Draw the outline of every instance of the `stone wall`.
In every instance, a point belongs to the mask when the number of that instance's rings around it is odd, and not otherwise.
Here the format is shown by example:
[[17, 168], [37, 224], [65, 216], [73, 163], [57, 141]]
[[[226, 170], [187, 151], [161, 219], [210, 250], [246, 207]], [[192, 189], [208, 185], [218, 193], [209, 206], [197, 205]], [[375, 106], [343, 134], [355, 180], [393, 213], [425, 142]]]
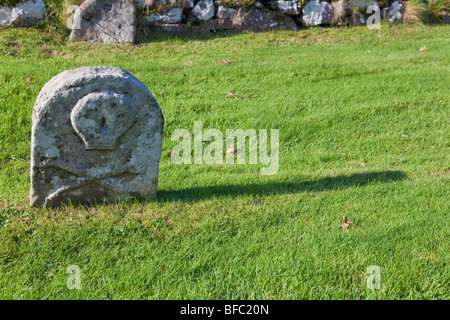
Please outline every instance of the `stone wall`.
[[[380, 9], [380, 17], [390, 23], [412, 22], [417, 21], [421, 17], [411, 17], [411, 12], [417, 13], [417, 2], [430, 0], [403, 1], [381, 0], [339, 0], [333, 1], [311, 0], [294, 0], [290, 1], [280, 0], [85, 0], [61, 0], [65, 5], [66, 10], [70, 5], [81, 5], [82, 11], [78, 10], [78, 17], [82, 16], [83, 21], [92, 20], [92, 15], [96, 16], [88, 31], [84, 30], [72, 33], [71, 39], [101, 42], [134, 42], [135, 35], [124, 35], [124, 30], [118, 30], [116, 25], [127, 27], [127, 20], [131, 29], [136, 30], [136, 23], [147, 25], [156, 32], [181, 33], [187, 32], [204, 33], [220, 30], [252, 31], [256, 32], [276, 29], [295, 30], [312, 26], [321, 26], [366, 25], [368, 17], [374, 14], [370, 6], [377, 5]], [[23, 0], [13, 6], [5, 6], [6, 0], [0, 1], [0, 27], [32, 26], [37, 24], [45, 18], [45, 0]], [[114, 34], [121, 33], [117, 41], [112, 36], [97, 37], [93, 40], [88, 38], [95, 32], [95, 25], [101, 25], [102, 29], [111, 27], [107, 34]], [[447, 7], [438, 18], [443, 22], [449, 22]], [[121, 17], [124, 8], [128, 8], [128, 17]], [[426, 6], [420, 6], [419, 12], [426, 12]], [[77, 16], [76, 10], [72, 15], [72, 20]], [[415, 10], [407, 9], [416, 4]], [[114, 11], [115, 6], [122, 9]], [[80, 34], [87, 35], [85, 40]], [[68, 19], [67, 12], [63, 18]], [[101, 11], [95, 8], [101, 6]], [[53, 4], [58, 0], [51, 0]], [[432, 0], [436, 1], [449, 1], [447, 0]], [[100, 38], [109, 40], [96, 40]]]

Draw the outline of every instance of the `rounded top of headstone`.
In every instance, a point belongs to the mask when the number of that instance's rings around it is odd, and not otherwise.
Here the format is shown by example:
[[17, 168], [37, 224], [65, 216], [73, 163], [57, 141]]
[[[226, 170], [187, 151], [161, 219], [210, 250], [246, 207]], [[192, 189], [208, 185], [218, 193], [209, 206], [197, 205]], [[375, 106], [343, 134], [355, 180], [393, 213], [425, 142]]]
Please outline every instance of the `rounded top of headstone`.
[[43, 88], [39, 94], [34, 107], [33, 114], [33, 119], [36, 120], [40, 118], [40, 113], [45, 112], [48, 105], [53, 105], [53, 100], [63, 98], [69, 103], [73, 102], [73, 106], [86, 95], [93, 92], [108, 91], [113, 91], [124, 94], [133, 96], [133, 100], [141, 100], [141, 102], [149, 104], [156, 108], [162, 117], [162, 112], [155, 98], [145, 85], [133, 75], [129, 72], [120, 68], [108, 66], [99, 66], [95, 67], [81, 67], [74, 69], [65, 71], [52, 78]]

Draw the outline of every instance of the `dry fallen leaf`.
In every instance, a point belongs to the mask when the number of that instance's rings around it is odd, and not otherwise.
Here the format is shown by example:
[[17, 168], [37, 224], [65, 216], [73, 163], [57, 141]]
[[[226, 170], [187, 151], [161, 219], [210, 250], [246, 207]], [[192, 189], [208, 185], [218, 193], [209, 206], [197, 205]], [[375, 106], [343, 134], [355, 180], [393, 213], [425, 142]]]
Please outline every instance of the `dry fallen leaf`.
[[236, 97], [236, 95], [232, 93], [228, 93], [226, 96], [227, 99], [232, 99], [230, 98]]
[[346, 228], [350, 226], [350, 224], [346, 216], [346, 215], [343, 216], [344, 224], [343, 222], [340, 226], [339, 224], [339, 227]]
[[424, 51], [428, 51], [430, 49], [427, 49], [425, 45], [422, 45], [420, 49], [419, 50], [419, 51], [424, 52]]
[[352, 222], [353, 221], [348, 220], [347, 216], [345, 215], [343, 215], [343, 221], [345, 222], [338, 226], [342, 228], [346, 228], [350, 226], [351, 225], [352, 225], [357, 228], [364, 232], [364, 230], [359, 227]]

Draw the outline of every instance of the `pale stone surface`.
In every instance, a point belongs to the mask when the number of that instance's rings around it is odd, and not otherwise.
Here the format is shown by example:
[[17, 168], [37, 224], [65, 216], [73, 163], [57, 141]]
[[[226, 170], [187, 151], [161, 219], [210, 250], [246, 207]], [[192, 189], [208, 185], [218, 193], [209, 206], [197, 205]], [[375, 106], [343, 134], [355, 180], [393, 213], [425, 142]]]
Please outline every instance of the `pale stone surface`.
[[273, 5], [277, 11], [283, 14], [292, 15], [296, 15], [300, 14], [300, 13], [298, 9], [298, 5], [297, 1], [275, 1], [274, 0]]
[[136, 27], [136, 8], [133, 0], [85, 0], [75, 12], [73, 19], [74, 23], [70, 37], [70, 41], [83, 41], [103, 43], [109, 44], [114, 43], [133, 43], [135, 39]]
[[222, 19], [233, 19], [236, 14], [236, 9], [231, 8], [227, 8], [223, 6], [220, 6], [218, 7], [217, 18]]
[[161, 108], [147, 87], [130, 73], [119, 68], [101, 66], [99, 67], [84, 67], [63, 72], [52, 79], [44, 86], [37, 98], [32, 114], [31, 176], [30, 202], [32, 206], [56, 206], [69, 201], [75, 203], [114, 202], [117, 198], [127, 199], [132, 196], [156, 197], [164, 121]]
[[286, 30], [297, 30], [297, 26], [293, 19], [287, 16], [282, 15], [272, 12], [264, 11], [252, 8], [250, 11], [246, 12], [245, 10], [239, 9], [237, 14], [233, 20], [233, 27], [238, 30], [246, 30], [255, 32], [259, 32], [277, 29]]
[[312, 26], [316, 25], [329, 24], [333, 23], [333, 8], [328, 2], [316, 0], [308, 2], [303, 10], [303, 20], [307, 26], [312, 25]]
[[402, 3], [398, 1], [394, 1], [389, 7], [388, 16], [388, 21], [390, 22], [401, 21], [402, 19], [402, 12], [401, 12], [403, 5]]
[[183, 9], [181, 8], [172, 8], [166, 13], [153, 13], [148, 16], [147, 15], [147, 19], [150, 24], [176, 24], [180, 23], [182, 19]]
[[45, 18], [45, 4], [44, 0], [31, 0], [24, 3], [19, 3], [12, 7], [6, 6], [0, 7], [0, 27], [6, 27], [10, 26], [21, 27], [27, 27], [36, 25]]
[[197, 3], [193, 9], [192, 8], [191, 14], [196, 20], [205, 21], [206, 21], [214, 17], [214, 11], [215, 9], [214, 4], [212, 0], [202, 0]]

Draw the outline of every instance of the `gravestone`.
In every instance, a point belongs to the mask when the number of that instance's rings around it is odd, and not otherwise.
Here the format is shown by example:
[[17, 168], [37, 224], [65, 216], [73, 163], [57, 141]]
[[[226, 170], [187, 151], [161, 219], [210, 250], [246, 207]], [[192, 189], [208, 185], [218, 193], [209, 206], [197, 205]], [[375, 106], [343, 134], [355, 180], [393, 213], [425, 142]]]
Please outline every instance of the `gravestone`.
[[146, 86], [130, 73], [119, 68], [101, 66], [99, 67], [84, 67], [66, 71], [51, 79], [43, 88], [39, 94], [34, 107], [32, 117], [31, 170], [31, 181], [30, 202], [32, 206], [54, 207], [64, 203], [87, 203], [114, 202], [119, 199], [128, 199], [133, 196], [156, 198], [164, 121], [161, 109], [156, 100]]

